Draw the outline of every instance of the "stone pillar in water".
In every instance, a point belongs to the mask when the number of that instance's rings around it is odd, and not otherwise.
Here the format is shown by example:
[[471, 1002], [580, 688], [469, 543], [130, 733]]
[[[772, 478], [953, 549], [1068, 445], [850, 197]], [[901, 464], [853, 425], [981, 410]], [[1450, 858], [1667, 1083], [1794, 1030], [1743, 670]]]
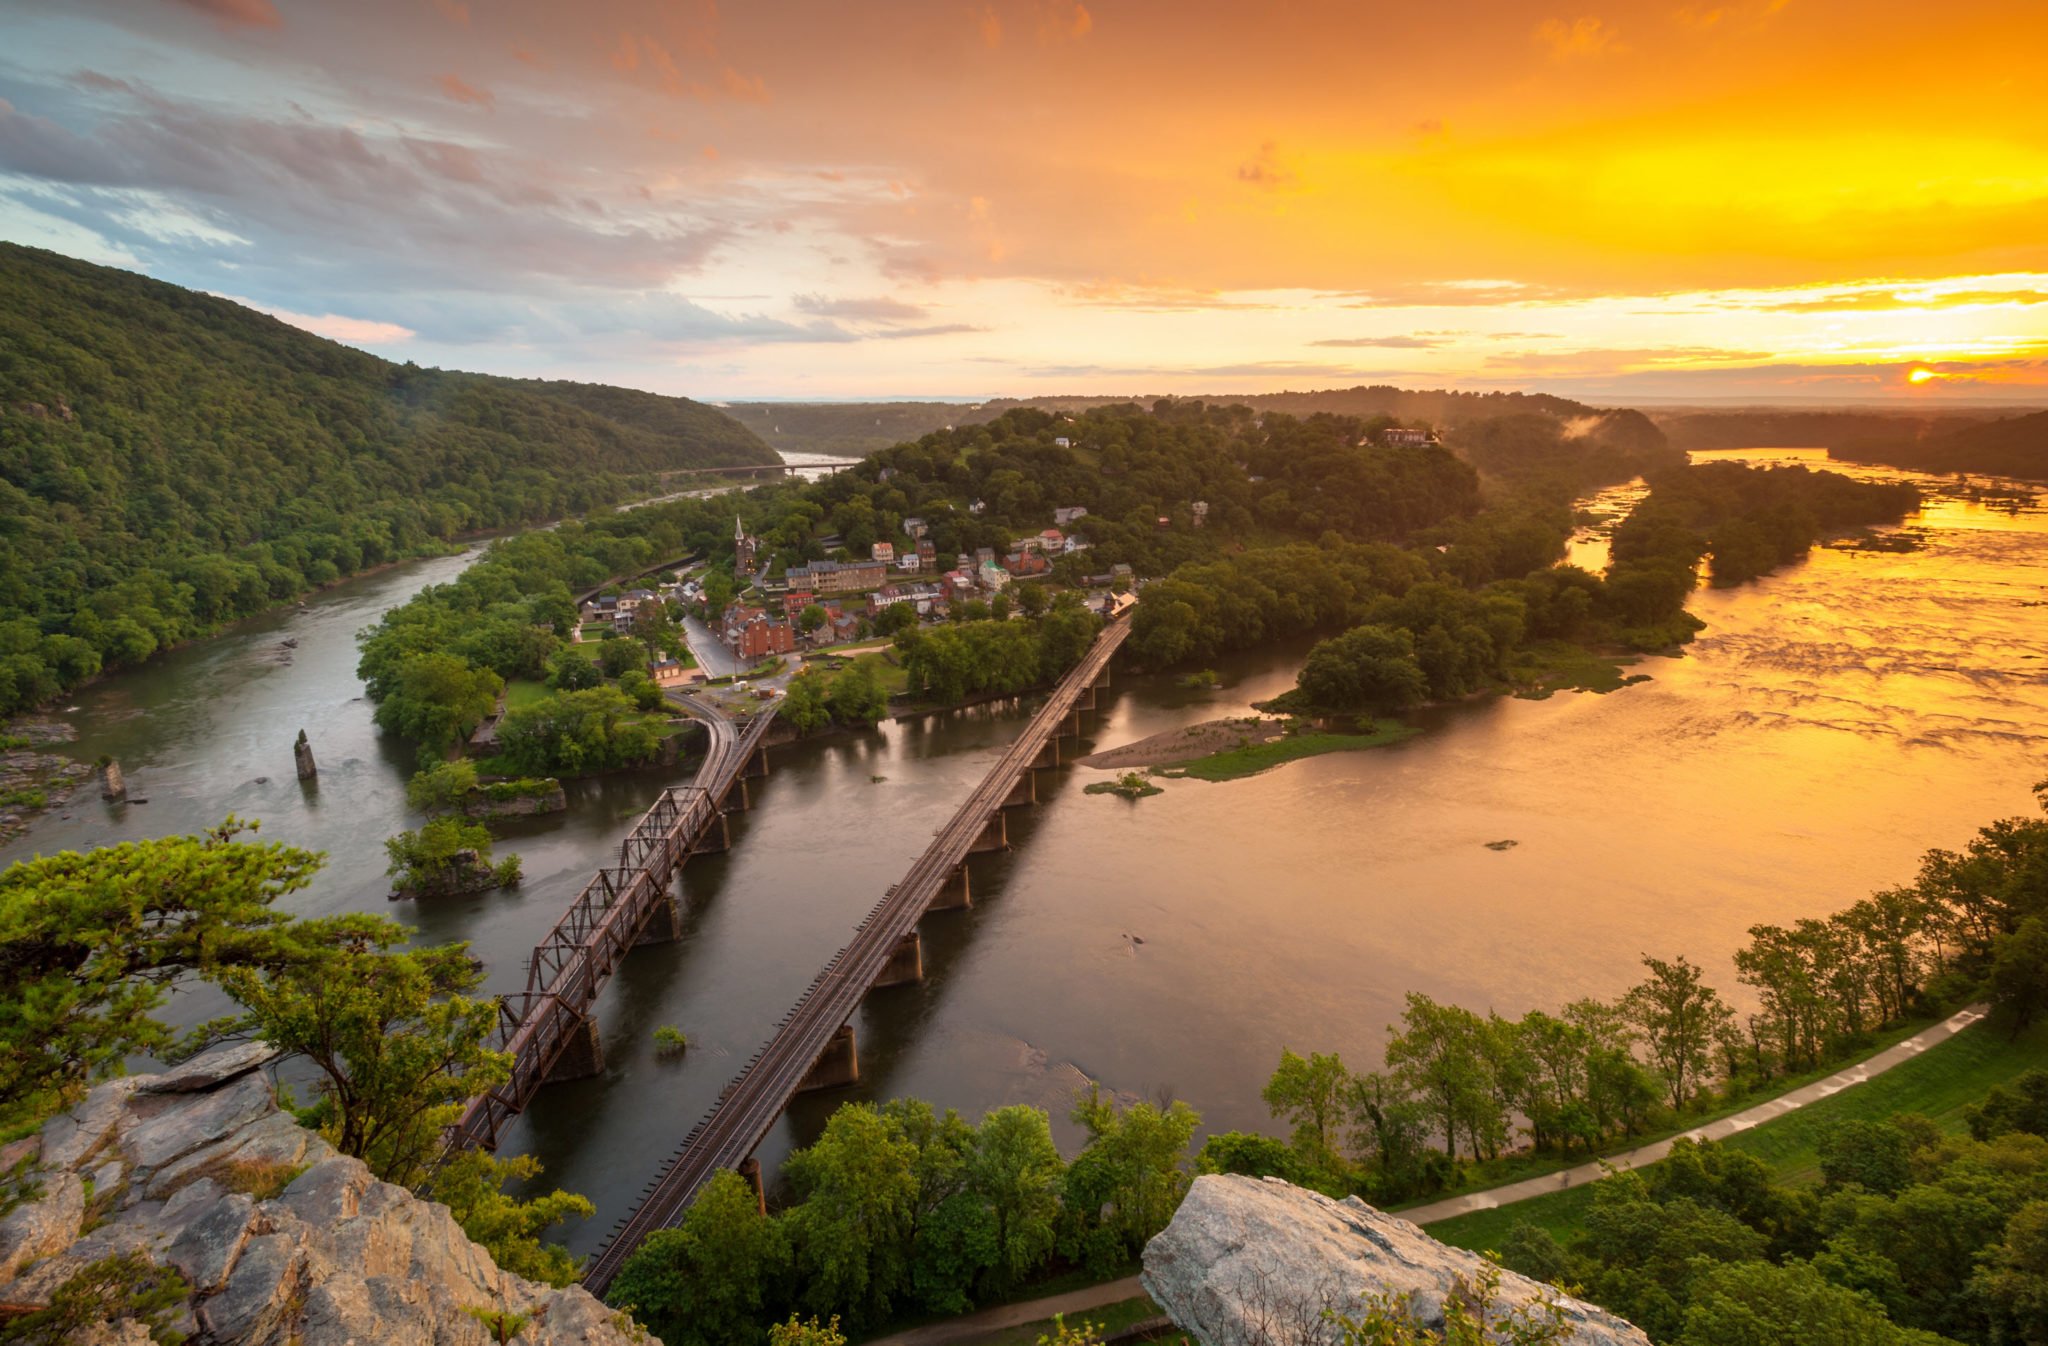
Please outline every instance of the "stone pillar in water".
[[298, 778], [302, 781], [316, 779], [317, 769], [306, 733], [300, 729], [294, 748]]
[[102, 762], [102, 798], [111, 801], [125, 801], [127, 797], [127, 789], [124, 776], [118, 762], [110, 757]]

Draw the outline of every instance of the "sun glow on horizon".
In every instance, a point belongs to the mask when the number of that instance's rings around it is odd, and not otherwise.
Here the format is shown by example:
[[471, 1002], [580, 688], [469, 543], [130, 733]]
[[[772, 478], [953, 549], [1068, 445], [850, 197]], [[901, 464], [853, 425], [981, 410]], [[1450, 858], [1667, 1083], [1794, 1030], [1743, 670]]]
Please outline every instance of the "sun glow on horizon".
[[881, 6], [514, 0], [479, 6], [263, 0], [264, 24], [233, 23], [234, 5], [17, 0], [0, 69], [0, 235], [218, 292], [400, 360], [732, 399], [1253, 392], [1366, 384], [1536, 389], [1604, 400], [1819, 396], [2048, 401], [2048, 102], [2037, 94], [2048, 6], [1959, 0], [1928, 25], [1910, 0], [1718, 0], [1705, 16], [1665, 0], [1611, 0], [1561, 13], [1542, 0], [1367, 7], [1335, 0], [1262, 8], [1130, 0], [1053, 24], [1053, 0], [892, 0]]

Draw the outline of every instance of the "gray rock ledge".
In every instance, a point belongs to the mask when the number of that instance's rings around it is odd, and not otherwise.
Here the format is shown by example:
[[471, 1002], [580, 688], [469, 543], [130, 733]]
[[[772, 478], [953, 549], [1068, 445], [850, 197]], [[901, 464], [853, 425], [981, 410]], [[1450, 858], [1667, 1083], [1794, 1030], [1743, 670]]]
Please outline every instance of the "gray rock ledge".
[[[1322, 1316], [1326, 1308], [1357, 1315], [1365, 1295], [1390, 1295], [1405, 1301], [1424, 1325], [1442, 1327], [1444, 1299], [1461, 1277], [1470, 1284], [1487, 1264], [1474, 1254], [1439, 1243], [1411, 1223], [1352, 1198], [1341, 1202], [1276, 1179], [1209, 1174], [1197, 1178], [1169, 1226], [1146, 1245], [1141, 1284], [1178, 1325], [1206, 1346], [1335, 1346], [1342, 1333]], [[1572, 1346], [1650, 1346], [1647, 1335], [1618, 1317], [1516, 1273], [1501, 1270], [1497, 1295], [1506, 1307], [1548, 1298], [1563, 1309]]]

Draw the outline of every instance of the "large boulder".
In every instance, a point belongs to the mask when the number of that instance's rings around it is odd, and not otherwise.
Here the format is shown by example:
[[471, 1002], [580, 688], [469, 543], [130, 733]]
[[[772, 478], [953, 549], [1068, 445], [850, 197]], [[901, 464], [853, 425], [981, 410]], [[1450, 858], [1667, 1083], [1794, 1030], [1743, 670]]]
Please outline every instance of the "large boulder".
[[[1350, 1197], [1340, 1202], [1274, 1178], [1209, 1175], [1198, 1177], [1168, 1227], [1148, 1243], [1143, 1253], [1143, 1287], [1177, 1324], [1207, 1346], [1333, 1346], [1342, 1336], [1323, 1311], [1359, 1314], [1366, 1298], [1383, 1296], [1403, 1304], [1423, 1326], [1442, 1327], [1446, 1297], [1478, 1285], [1496, 1270], [1478, 1256], [1437, 1242], [1413, 1224]], [[1498, 1271], [1496, 1301], [1504, 1311], [1546, 1299], [1557, 1306], [1570, 1331], [1562, 1340], [1576, 1346], [1650, 1346], [1646, 1334], [1606, 1311], [1512, 1272]]]
[[[191, 1289], [169, 1326], [217, 1346], [334, 1346], [432, 1342], [439, 1346], [484, 1346], [494, 1338], [470, 1309], [525, 1319], [515, 1340], [528, 1346], [623, 1346], [653, 1341], [579, 1287], [558, 1290], [505, 1272], [464, 1233], [446, 1208], [376, 1179], [364, 1165], [298, 1126], [277, 1107], [262, 1065], [267, 1048], [222, 1048], [166, 1076], [123, 1079], [98, 1087], [72, 1112], [45, 1123], [37, 1165], [26, 1175], [38, 1199], [20, 1203], [0, 1224], [0, 1302], [43, 1305], [60, 1285], [96, 1260], [133, 1253], [176, 1270]], [[115, 1346], [141, 1340], [131, 1322], [97, 1326], [85, 1340]]]

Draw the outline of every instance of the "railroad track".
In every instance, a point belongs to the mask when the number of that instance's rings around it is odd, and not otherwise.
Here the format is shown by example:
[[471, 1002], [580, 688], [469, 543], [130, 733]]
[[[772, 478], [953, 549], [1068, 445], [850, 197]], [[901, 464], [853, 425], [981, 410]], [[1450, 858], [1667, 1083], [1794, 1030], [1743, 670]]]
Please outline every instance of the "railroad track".
[[1065, 676], [1015, 740], [905, 874], [866, 915], [849, 941], [813, 980], [769, 1040], [726, 1087], [708, 1115], [691, 1132], [586, 1270], [583, 1284], [601, 1297], [634, 1249], [653, 1231], [674, 1224], [717, 1170], [738, 1168], [773, 1126], [841, 1027], [847, 1024], [894, 954], [971, 850], [990, 816], [1002, 807], [1012, 788], [1074, 709], [1082, 691], [1093, 685], [1130, 632], [1127, 615], [1108, 622], [1080, 663]]
[[590, 1014], [602, 990], [659, 905], [670, 901], [669, 884], [723, 812], [723, 802], [760, 746], [777, 711], [772, 703], [742, 723], [703, 697], [683, 697], [684, 707], [707, 726], [709, 739], [704, 760], [691, 785], [666, 789], [620, 843], [618, 865], [600, 869], [531, 953], [524, 990], [500, 998], [495, 1047], [513, 1055], [512, 1074], [503, 1084], [471, 1100], [452, 1130], [451, 1143], [495, 1148], [504, 1125], [525, 1108], [580, 1036], [595, 1034]]

